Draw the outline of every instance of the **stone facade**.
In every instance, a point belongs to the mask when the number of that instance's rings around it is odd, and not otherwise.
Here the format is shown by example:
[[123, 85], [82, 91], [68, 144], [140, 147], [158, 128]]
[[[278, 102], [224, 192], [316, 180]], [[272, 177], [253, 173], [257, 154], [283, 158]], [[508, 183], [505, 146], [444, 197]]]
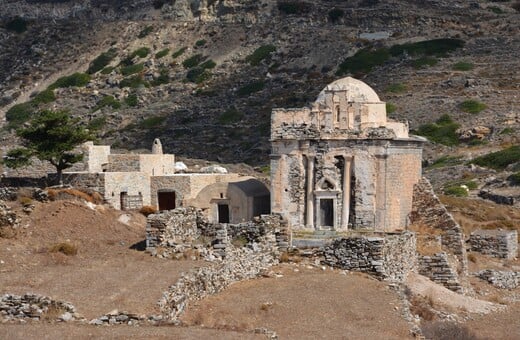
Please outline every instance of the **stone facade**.
[[518, 255], [518, 232], [515, 230], [478, 230], [471, 233], [469, 240], [471, 250], [495, 257], [509, 259], [515, 259]]
[[330, 84], [320, 94], [311, 108], [273, 110], [271, 125], [272, 154], [271, 159], [271, 210], [284, 215], [293, 230], [330, 230], [345, 231], [351, 228], [358, 229], [362, 228], [380, 231], [393, 231], [405, 228], [412, 205], [413, 186], [421, 177], [422, 139], [408, 136], [408, 129], [405, 124], [386, 121], [385, 103], [380, 101], [376, 93], [363, 82], [350, 78], [344, 78]]
[[415, 234], [410, 232], [404, 232], [399, 234], [383, 234], [371, 237], [363, 236], [336, 239], [330, 245], [326, 246], [323, 252], [324, 258], [323, 263], [332, 266], [350, 270], [365, 272], [375, 276], [380, 279], [395, 281], [401, 281], [406, 277], [407, 273], [416, 269], [417, 262], [416, 249], [416, 241]]

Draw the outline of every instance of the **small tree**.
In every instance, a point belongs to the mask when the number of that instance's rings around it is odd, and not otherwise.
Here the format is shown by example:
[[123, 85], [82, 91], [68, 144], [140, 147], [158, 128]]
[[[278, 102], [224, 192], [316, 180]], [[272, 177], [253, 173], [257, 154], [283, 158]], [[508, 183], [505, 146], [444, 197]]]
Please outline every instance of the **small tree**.
[[80, 144], [92, 139], [91, 133], [86, 129], [80, 125], [79, 120], [71, 117], [68, 111], [54, 111], [46, 110], [37, 114], [34, 118], [30, 120], [28, 127], [19, 129], [16, 133], [22, 140], [23, 147], [17, 148], [12, 150], [7, 153], [7, 157], [3, 161], [8, 167], [17, 168], [26, 166], [30, 164], [30, 158], [34, 156], [41, 160], [50, 162], [56, 169], [58, 180], [61, 185], [63, 182], [62, 173], [64, 169], [70, 168], [74, 163], [82, 160], [83, 155], [74, 153], [73, 149]]

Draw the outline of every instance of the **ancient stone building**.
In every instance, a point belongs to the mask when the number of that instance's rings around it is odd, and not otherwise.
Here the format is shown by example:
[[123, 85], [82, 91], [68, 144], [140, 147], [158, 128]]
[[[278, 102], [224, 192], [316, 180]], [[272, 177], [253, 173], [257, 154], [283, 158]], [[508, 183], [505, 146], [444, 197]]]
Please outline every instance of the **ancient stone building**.
[[380, 231], [393, 231], [405, 228], [412, 205], [413, 186], [421, 179], [422, 138], [408, 135], [407, 124], [387, 121], [386, 106], [371, 87], [361, 81], [348, 77], [333, 82], [324, 88], [312, 106], [296, 109], [273, 109], [271, 121], [271, 140], [272, 144], [271, 167], [271, 209], [273, 213], [280, 213], [287, 219], [292, 229], [309, 231], [324, 230], [345, 231], [349, 229], [368, 229]]

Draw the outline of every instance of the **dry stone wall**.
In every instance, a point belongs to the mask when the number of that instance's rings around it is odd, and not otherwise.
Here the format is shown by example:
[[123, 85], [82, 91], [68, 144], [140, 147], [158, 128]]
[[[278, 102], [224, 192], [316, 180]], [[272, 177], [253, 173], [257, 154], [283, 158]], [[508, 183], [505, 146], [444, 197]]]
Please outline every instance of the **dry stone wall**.
[[453, 266], [449, 263], [448, 256], [444, 251], [430, 256], [419, 256], [419, 274], [427, 277], [431, 280], [446, 287], [451, 290], [457, 292], [463, 292], [463, 288], [461, 284], [457, 273]]
[[471, 233], [469, 240], [471, 250], [495, 257], [509, 259], [513, 259], [517, 257], [518, 251], [518, 232], [515, 230], [478, 230]]
[[39, 320], [45, 317], [46, 313], [58, 311], [58, 315], [57, 320], [62, 321], [69, 321], [81, 319], [74, 306], [68, 302], [58, 301], [45, 296], [34, 294], [17, 295], [5, 294], [0, 299], [0, 318], [7, 321], [35, 320]]
[[520, 286], [520, 272], [506, 271], [501, 271], [491, 270], [487, 269], [489, 270], [484, 270], [477, 273], [478, 277], [488, 282], [494, 286], [501, 289], [514, 289]]
[[417, 260], [416, 251], [416, 241], [415, 234], [410, 232], [404, 232], [400, 234], [387, 234], [383, 236], [373, 237], [369, 237], [363, 236], [337, 239], [329, 245], [325, 247], [323, 252], [324, 258], [323, 262], [324, 264], [349, 270], [359, 271], [368, 273], [380, 279], [395, 281], [399, 281], [403, 280], [408, 272], [415, 269]]

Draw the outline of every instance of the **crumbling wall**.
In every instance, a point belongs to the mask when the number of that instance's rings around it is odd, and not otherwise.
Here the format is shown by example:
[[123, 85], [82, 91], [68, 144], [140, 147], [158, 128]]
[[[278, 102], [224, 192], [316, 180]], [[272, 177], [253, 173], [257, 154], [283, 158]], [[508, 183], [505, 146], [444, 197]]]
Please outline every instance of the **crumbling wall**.
[[54, 315], [56, 311], [60, 313], [55, 318], [60, 321], [70, 321], [82, 318], [77, 314], [74, 306], [68, 302], [58, 301], [45, 296], [34, 294], [27, 294], [20, 296], [19, 295], [5, 294], [0, 299], [0, 318], [6, 320], [19, 320], [26, 319], [39, 320], [51, 311]]
[[410, 232], [404, 232], [400, 234], [383, 234], [382, 236], [372, 237], [360, 236], [338, 239], [334, 241], [324, 249], [324, 264], [349, 270], [360, 271], [370, 274], [380, 279], [402, 281], [408, 272], [414, 270], [416, 266], [416, 241], [415, 234]]
[[518, 252], [518, 232], [515, 230], [478, 230], [471, 233], [469, 240], [471, 250], [495, 257], [509, 259], [516, 259]]
[[463, 292], [463, 289], [456, 271], [449, 261], [448, 256], [444, 251], [430, 256], [419, 256], [419, 274], [427, 277], [431, 280], [446, 287], [451, 290], [457, 292]]
[[426, 178], [422, 178], [419, 183], [416, 184], [414, 188], [412, 211], [410, 215], [410, 222], [413, 224], [426, 226], [435, 230], [441, 231], [441, 238], [442, 246], [449, 252], [455, 255], [459, 263], [456, 272], [467, 274], [467, 262], [465, 245], [463, 231], [459, 224], [455, 220], [436, 196], [430, 183]]
[[484, 270], [477, 273], [478, 277], [488, 282], [494, 286], [501, 289], [514, 289], [520, 286], [520, 272], [508, 271], [499, 271], [493, 270], [487, 269], [489, 270]]

